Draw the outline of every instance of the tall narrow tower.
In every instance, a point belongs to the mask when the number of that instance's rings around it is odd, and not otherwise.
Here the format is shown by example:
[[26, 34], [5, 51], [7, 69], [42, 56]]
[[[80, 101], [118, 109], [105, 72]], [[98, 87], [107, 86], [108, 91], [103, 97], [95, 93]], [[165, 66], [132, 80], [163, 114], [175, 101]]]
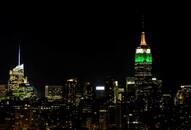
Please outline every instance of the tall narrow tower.
[[142, 102], [137, 107], [137, 111], [141, 110], [147, 111], [151, 109], [159, 108], [160, 104], [161, 94], [161, 89], [162, 81], [152, 77], [152, 55], [150, 47], [147, 45], [145, 37], [145, 32], [142, 32], [141, 34], [141, 38], [140, 45], [136, 48], [135, 59], [135, 66], [134, 71], [135, 69], [135, 83], [136, 89], [135, 91], [136, 99], [138, 102]]
[[20, 66], [21, 62], [20, 63], [21, 58], [20, 57], [20, 45], [19, 43], [18, 54], [18, 66]]
[[34, 90], [32, 86], [31, 87], [28, 81], [26, 76], [25, 78], [24, 71], [24, 64], [21, 64], [21, 60], [20, 56], [21, 58], [20, 50], [20, 46], [19, 44], [18, 51], [18, 65], [9, 71], [9, 75], [8, 86], [10, 92], [11, 90], [12, 95], [21, 99], [22, 100], [26, 98], [30, 98], [30, 97], [34, 96]]
[[140, 45], [136, 48], [135, 59], [135, 77], [137, 81], [138, 85], [139, 84], [138, 82], [142, 83], [141, 82], [143, 81], [152, 79], [152, 71], [151, 73], [152, 67], [152, 55], [150, 47], [147, 45], [145, 37], [145, 32], [142, 32], [141, 34], [141, 38]]

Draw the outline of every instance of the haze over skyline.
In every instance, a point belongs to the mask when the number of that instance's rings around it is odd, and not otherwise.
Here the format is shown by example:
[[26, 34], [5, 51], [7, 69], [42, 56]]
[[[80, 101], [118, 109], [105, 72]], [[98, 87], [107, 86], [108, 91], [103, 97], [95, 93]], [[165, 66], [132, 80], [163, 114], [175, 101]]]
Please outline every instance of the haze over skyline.
[[[27, 15], [21, 14], [16, 14], [1, 16], [0, 27], [1, 25], [0, 36], [1, 49], [0, 54], [0, 83], [6, 83], [8, 79], [9, 69], [11, 69], [17, 65], [17, 53], [19, 40], [21, 40], [21, 45], [22, 61], [24, 62], [26, 74], [32, 82], [41, 83], [52, 82], [59, 83], [63, 81], [66, 77], [71, 75], [85, 77], [97, 77], [109, 74], [112, 74], [121, 77], [132, 75], [134, 57], [136, 48], [139, 44], [141, 31], [141, 13], [137, 12], [130, 12], [126, 13], [124, 8], [114, 13], [104, 10], [99, 12], [93, 11], [82, 11], [70, 13], [47, 14], [31, 14]], [[189, 45], [190, 39], [190, 18], [182, 10], [179, 15], [174, 8], [172, 11], [154, 12], [156, 14], [145, 13], [145, 30], [147, 43], [151, 47], [153, 56], [153, 74], [158, 76], [170, 87], [179, 87], [174, 85], [179, 85], [179, 83], [191, 84], [189, 75], [191, 72], [189, 60], [190, 58], [189, 53], [190, 49]]]

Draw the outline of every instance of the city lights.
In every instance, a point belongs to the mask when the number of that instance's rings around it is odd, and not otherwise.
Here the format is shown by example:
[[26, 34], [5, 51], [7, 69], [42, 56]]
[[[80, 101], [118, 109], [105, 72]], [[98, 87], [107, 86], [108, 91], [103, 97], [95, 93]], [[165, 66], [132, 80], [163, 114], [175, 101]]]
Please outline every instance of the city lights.
[[[84, 78], [72, 75], [65, 77], [61, 77], [61, 82], [53, 82], [53, 81], [41, 83], [37, 81], [37, 86], [34, 87], [25, 75], [25, 73], [31, 75], [25, 70], [24, 66], [21, 62], [20, 46], [19, 45], [18, 64], [9, 71], [9, 76], [8, 83], [0, 85], [0, 129], [32, 129], [36, 130], [43, 129], [56, 129], [79, 130], [83, 129], [92, 130], [109, 130], [115, 129], [122, 130], [126, 129], [130, 130], [135, 129], [139, 130], [144, 129], [154, 129], [158, 128], [163, 129], [190, 128], [191, 120], [191, 85], [181, 85], [179, 89], [176, 93], [163, 92], [163, 83], [152, 70], [153, 64], [151, 49], [146, 42], [145, 32], [142, 32], [140, 42], [135, 50], [134, 61], [134, 67], [131, 74], [127, 73], [126, 77], [120, 73], [118, 77], [116, 74], [103, 75], [97, 79], [95, 78]], [[56, 68], [49, 68], [47, 73], [52, 74], [51, 70]], [[81, 70], [80, 73], [86, 73]], [[38, 96], [37, 92], [41, 93]], [[118, 60], [112, 59], [116, 62]]]
[[105, 90], [105, 86], [96, 86], [96, 90]]

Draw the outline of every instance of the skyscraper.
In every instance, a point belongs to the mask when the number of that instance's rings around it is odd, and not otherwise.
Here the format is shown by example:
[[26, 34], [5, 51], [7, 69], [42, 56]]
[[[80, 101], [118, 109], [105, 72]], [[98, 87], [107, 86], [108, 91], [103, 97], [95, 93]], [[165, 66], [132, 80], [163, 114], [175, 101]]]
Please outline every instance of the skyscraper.
[[145, 32], [142, 32], [141, 35], [141, 40], [140, 45], [136, 48], [135, 61], [135, 71], [136, 83], [141, 85], [142, 81], [151, 79], [152, 77], [152, 71], [151, 73], [152, 67], [152, 55], [150, 47], [147, 45], [145, 37]]
[[20, 59], [20, 46], [19, 44], [18, 53], [18, 65], [9, 72], [10, 77], [8, 83], [8, 89], [13, 90], [19, 87], [20, 84], [28, 83], [27, 79], [28, 78], [24, 76], [24, 64], [21, 64]]
[[10, 69], [9, 76], [10, 76], [8, 82], [8, 90], [12, 92], [12, 95], [20, 98], [21, 99], [28, 98], [32, 96], [33, 94], [34, 96], [34, 91], [33, 87], [31, 87], [27, 79], [27, 77], [25, 77], [24, 72], [24, 64], [21, 64], [20, 59], [21, 61], [20, 55], [21, 57], [20, 52], [20, 46], [19, 44], [18, 59], [18, 65], [14, 68], [11, 70]]
[[78, 81], [77, 83], [77, 78], [69, 78], [71, 79], [67, 79], [67, 80], [64, 87], [64, 95], [65, 99], [66, 99], [70, 102], [74, 102], [76, 97], [76, 93], [77, 85]]
[[145, 37], [145, 32], [142, 32], [141, 34], [141, 38], [140, 45], [136, 48], [135, 59], [135, 64], [134, 69], [135, 73], [135, 80], [136, 94], [136, 98], [138, 98], [142, 101], [144, 105], [141, 107], [145, 110], [146, 110], [149, 108], [147, 107], [152, 108], [153, 105], [160, 100], [160, 97], [161, 89], [160, 89], [162, 82], [156, 78], [153, 78], [152, 75], [152, 55], [150, 47], [147, 45]]

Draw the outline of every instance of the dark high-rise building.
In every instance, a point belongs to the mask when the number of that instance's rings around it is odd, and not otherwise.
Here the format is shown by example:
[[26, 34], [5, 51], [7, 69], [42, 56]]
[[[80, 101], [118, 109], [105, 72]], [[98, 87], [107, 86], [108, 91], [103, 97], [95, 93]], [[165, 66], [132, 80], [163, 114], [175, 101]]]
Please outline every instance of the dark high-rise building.
[[91, 83], [89, 82], [85, 82], [83, 88], [83, 96], [88, 97], [92, 97], [93, 95], [93, 87]]
[[67, 79], [66, 83], [65, 84], [64, 91], [64, 95], [65, 99], [66, 99], [70, 102], [74, 102], [76, 96], [77, 78], [70, 78], [72, 79]]
[[128, 95], [134, 95], [135, 93], [135, 78], [133, 77], [127, 77], [126, 80], [126, 88], [125, 88]]
[[118, 93], [119, 89], [118, 87], [119, 87], [118, 83], [119, 85], [118, 81], [113, 78], [108, 78], [105, 83], [106, 83], [106, 95], [105, 95], [108, 101], [110, 102], [117, 103], [117, 102], [119, 99], [119, 91]]

